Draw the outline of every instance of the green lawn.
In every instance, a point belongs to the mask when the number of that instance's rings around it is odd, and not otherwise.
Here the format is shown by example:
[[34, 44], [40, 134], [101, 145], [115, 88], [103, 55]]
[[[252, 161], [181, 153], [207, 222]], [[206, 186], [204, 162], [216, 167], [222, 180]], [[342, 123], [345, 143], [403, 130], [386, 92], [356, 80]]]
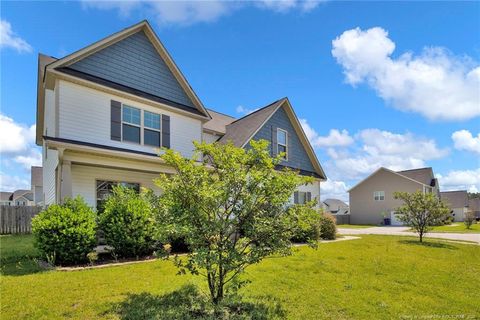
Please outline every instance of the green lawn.
[[[368, 235], [356, 240], [320, 244], [318, 251], [302, 246], [292, 256], [270, 258], [248, 269], [245, 278], [253, 281], [241, 290], [245, 300], [280, 306], [288, 319], [393, 319], [456, 318], [475, 319], [480, 317], [480, 307], [478, 300], [480, 265], [480, 250], [479, 246], [441, 242], [429, 239], [422, 245], [412, 238]], [[3, 255], [13, 253], [24, 256], [20, 251], [36, 254], [27, 244], [29, 240], [16, 237], [1, 237], [2, 245], [1, 309], [2, 319], [57, 319], [61, 318], [82, 319], [168, 319], [168, 311], [181, 307], [177, 303], [179, 297], [183, 297], [184, 304], [190, 307], [198, 303], [193, 299], [188, 300], [188, 290], [178, 290], [187, 283], [200, 284], [205, 291], [203, 279], [186, 275], [177, 276], [172, 261], [159, 261], [99, 269], [69, 272], [49, 271], [26, 274], [37, 269], [21, 270], [22, 266], [4, 266], [12, 261], [3, 260]]]
[[339, 224], [341, 225], [337, 225], [337, 228], [357, 229], [359, 229], [375, 227], [377, 225], [359, 225], [343, 224]]
[[480, 223], [474, 224], [469, 228], [471, 229], [467, 229], [464, 223], [452, 223], [454, 224], [433, 227], [433, 228], [430, 232], [454, 233], [480, 233]]

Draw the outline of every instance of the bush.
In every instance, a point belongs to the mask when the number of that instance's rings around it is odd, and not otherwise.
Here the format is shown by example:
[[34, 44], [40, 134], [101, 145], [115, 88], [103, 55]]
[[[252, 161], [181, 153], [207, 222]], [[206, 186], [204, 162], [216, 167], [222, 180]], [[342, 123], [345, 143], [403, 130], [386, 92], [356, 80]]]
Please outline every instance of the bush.
[[119, 186], [113, 188], [113, 193], [107, 200], [104, 207], [104, 211], [99, 216], [99, 228], [103, 231], [106, 244], [112, 247], [115, 255], [123, 257], [136, 257], [152, 253], [155, 247], [156, 230], [153, 212], [153, 206], [151, 202], [151, 194], [147, 191], [143, 190], [140, 194], [136, 193], [133, 189]]
[[321, 217], [320, 232], [321, 238], [325, 240], [332, 240], [336, 239], [336, 221], [334, 217], [332, 215], [328, 214], [323, 214]]
[[73, 199], [67, 199], [63, 205], [52, 205], [32, 219], [32, 229], [35, 239], [35, 245], [46, 259], [55, 264], [71, 264], [83, 262], [87, 260], [87, 254], [95, 248], [96, 244], [96, 215], [94, 211], [88, 207], [81, 197]]
[[290, 224], [293, 226], [292, 235], [291, 241], [295, 242], [302, 243], [308, 242], [314, 240], [318, 240], [320, 237], [320, 232], [321, 216], [319, 212], [309, 206], [305, 205], [295, 205], [289, 208], [290, 214], [293, 220]]
[[465, 213], [464, 222], [465, 225], [467, 229], [470, 229], [473, 223], [475, 222], [476, 218], [476, 217], [473, 211], [470, 210]]

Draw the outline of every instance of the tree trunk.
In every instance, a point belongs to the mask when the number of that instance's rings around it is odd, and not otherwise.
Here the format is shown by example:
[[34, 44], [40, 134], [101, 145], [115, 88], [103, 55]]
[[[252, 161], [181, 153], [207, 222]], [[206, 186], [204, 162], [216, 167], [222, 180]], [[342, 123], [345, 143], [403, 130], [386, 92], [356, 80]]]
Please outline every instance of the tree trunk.
[[419, 233], [420, 237], [420, 241], [422, 244], [423, 240], [423, 231], [422, 231]]

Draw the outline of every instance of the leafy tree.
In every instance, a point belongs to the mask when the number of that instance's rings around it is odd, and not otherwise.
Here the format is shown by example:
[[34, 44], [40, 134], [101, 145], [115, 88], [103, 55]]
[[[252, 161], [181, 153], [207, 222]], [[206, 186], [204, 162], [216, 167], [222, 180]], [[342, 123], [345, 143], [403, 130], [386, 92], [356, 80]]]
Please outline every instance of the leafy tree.
[[467, 229], [470, 229], [472, 225], [475, 221], [476, 217], [474, 211], [470, 210], [469, 210], [465, 213], [464, 222], [464, 223]]
[[186, 258], [175, 260], [180, 273], [201, 274], [207, 278], [209, 291], [213, 302], [217, 304], [223, 300], [226, 284], [238, 284], [237, 277], [247, 266], [259, 262], [268, 255], [277, 254], [289, 254], [291, 249], [291, 239], [294, 229], [290, 223], [294, 210], [288, 210], [288, 202], [295, 189], [300, 185], [311, 182], [311, 178], [300, 176], [292, 170], [276, 170], [275, 166], [279, 163], [281, 154], [275, 158], [271, 158], [267, 141], [252, 141], [248, 149], [238, 148], [231, 144], [216, 144], [195, 143], [196, 157], [204, 159], [200, 162], [184, 158], [180, 154], [167, 149], [161, 158], [178, 172], [174, 175], [163, 175], [155, 182], [163, 191], [160, 214], [161, 227], [168, 229], [163, 234], [178, 232], [182, 234], [191, 251]]
[[436, 225], [442, 221], [449, 212], [448, 207], [436, 196], [432, 193], [424, 193], [420, 191], [413, 192], [415, 193], [401, 192], [395, 192], [394, 198], [403, 200], [404, 204], [398, 208], [396, 210], [399, 215], [399, 220], [412, 228], [419, 234], [420, 242], [423, 242], [423, 236], [430, 230], [432, 226]]

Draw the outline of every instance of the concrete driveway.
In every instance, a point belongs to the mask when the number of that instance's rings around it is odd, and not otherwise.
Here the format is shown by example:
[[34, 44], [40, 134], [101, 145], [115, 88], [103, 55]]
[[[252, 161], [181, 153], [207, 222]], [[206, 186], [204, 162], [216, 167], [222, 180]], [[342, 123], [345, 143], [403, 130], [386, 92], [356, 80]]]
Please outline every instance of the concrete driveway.
[[[410, 227], [397, 227], [392, 226], [388, 227], [376, 227], [356, 229], [344, 228], [338, 228], [338, 233], [345, 235], [375, 234], [380, 235], [387, 235], [410, 236], [419, 236], [416, 233], [408, 231]], [[427, 233], [425, 237], [433, 238], [437, 238], [451, 240], [466, 241], [470, 241], [475, 242], [480, 246], [480, 234], [466, 233]]]

